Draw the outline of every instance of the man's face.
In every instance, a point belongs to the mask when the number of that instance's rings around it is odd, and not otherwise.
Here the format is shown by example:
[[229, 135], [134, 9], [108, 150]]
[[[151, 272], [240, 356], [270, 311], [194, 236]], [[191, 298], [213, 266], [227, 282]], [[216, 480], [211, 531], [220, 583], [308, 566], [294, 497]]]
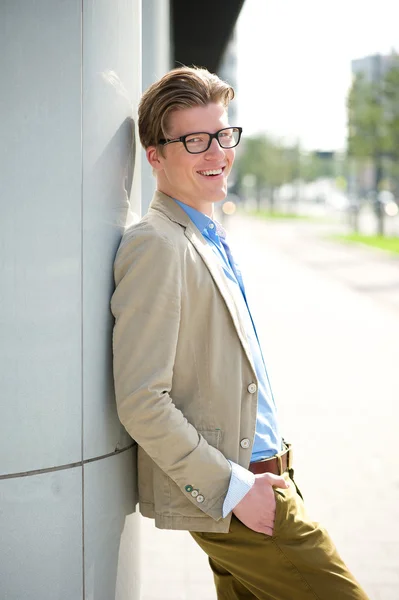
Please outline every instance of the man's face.
[[[147, 156], [150, 163], [156, 170], [158, 190], [187, 204], [206, 214], [212, 215], [213, 203], [225, 199], [227, 192], [227, 179], [234, 161], [235, 149], [222, 149], [217, 140], [213, 139], [208, 151], [198, 154], [190, 154], [185, 148], [182, 142], [168, 144], [163, 147], [163, 155], [155, 148], [147, 148]], [[174, 139], [193, 132], [203, 132], [214, 133], [229, 125], [226, 111], [222, 104], [211, 103], [207, 105], [173, 111], [170, 117], [168, 125], [168, 139]], [[211, 175], [208, 171], [221, 171], [220, 174]]]

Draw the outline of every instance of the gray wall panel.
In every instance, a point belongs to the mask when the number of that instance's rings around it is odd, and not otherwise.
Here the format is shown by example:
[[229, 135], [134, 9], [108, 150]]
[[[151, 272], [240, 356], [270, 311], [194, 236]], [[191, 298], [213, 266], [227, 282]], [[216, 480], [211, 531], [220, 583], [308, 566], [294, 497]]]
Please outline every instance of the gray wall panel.
[[[111, 336], [113, 323], [109, 303], [113, 288], [112, 263], [124, 226], [135, 220], [140, 210], [140, 153], [133, 153], [137, 127], [133, 122], [141, 91], [141, 0], [5, 0], [0, 3], [0, 63], [2, 80], [0, 98], [0, 373], [0, 600], [22, 600], [138, 600], [138, 515], [134, 512], [136, 501], [135, 447], [107, 458], [99, 458], [132, 444], [117, 417], [113, 390]], [[82, 466], [70, 467], [84, 458], [100, 459]]]
[[[84, 396], [84, 458], [106, 454], [131, 443], [116, 414], [112, 374], [111, 338], [113, 323], [109, 303], [113, 288], [113, 261], [127, 217], [128, 199], [131, 189], [134, 142], [134, 128], [132, 119], [140, 91], [140, 24], [139, 3], [131, 0], [98, 0], [84, 2], [83, 25], [83, 193], [84, 236], [83, 258], [84, 336], [83, 340]], [[140, 170], [135, 167], [134, 177], [139, 177]]]
[[38, 475], [0, 480], [0, 529], [1, 533], [0, 554], [0, 599], [7, 600], [80, 600], [82, 596], [83, 579], [82, 568], [82, 472], [80, 467]]
[[1, 334], [0, 357], [0, 382], [2, 409], [0, 444], [1, 474], [41, 468], [79, 460], [81, 425], [81, 269], [81, 100], [80, 95], [81, 17], [79, 1], [45, 0], [28, 2], [7, 0], [0, 5], [0, 60], [1, 64], [0, 125], [0, 161], [2, 174], [0, 180], [0, 324]]
[[134, 512], [136, 500], [136, 452], [134, 448], [108, 458], [86, 464], [84, 468], [85, 544], [85, 591], [87, 599], [104, 600], [132, 600], [138, 598], [139, 566], [139, 514]]
[[[172, 66], [170, 41], [171, 37], [170, 30], [170, 4], [169, 0], [146, 0], [143, 3], [143, 11], [142, 18], [143, 26], [142, 45], [143, 65], [142, 82], [143, 90], [145, 90], [154, 82], [166, 73]], [[141, 204], [142, 214], [146, 213], [156, 188], [156, 180], [152, 173], [152, 169], [147, 160], [143, 149], [141, 149], [142, 171], [142, 206]]]

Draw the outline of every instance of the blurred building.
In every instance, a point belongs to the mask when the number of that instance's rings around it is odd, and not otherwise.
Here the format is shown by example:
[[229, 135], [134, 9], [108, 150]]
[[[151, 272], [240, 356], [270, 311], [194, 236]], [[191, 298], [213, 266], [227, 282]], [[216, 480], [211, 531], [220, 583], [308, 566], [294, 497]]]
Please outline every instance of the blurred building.
[[385, 55], [375, 54], [351, 61], [351, 68], [353, 76], [362, 75], [365, 79], [371, 83], [376, 83], [380, 82], [382, 78], [389, 70], [393, 66], [395, 58], [395, 54]]
[[[234, 88], [237, 97], [238, 92], [237, 87], [237, 39], [235, 30], [234, 30], [229, 40], [221, 61], [219, 72], [220, 77], [229, 83]], [[239, 125], [237, 119], [237, 104], [235, 99], [230, 103], [229, 110], [229, 122], [234, 125]]]
[[0, 386], [1, 393], [0, 444], [0, 598], [6, 600], [135, 600], [139, 598], [140, 562], [139, 518], [136, 512], [135, 445], [119, 423], [115, 409], [111, 361], [112, 320], [108, 304], [113, 290], [112, 263], [127, 217], [136, 218], [147, 208], [155, 182], [147, 171], [142, 173], [137, 127], [137, 108], [141, 91], [178, 61], [217, 70], [243, 0], [215, 3], [205, 0], [200, 4], [179, 0], [93, 0], [87, 3], [75, 0], [6, 0], [0, 3], [1, 121], [0, 237], [1, 241]]

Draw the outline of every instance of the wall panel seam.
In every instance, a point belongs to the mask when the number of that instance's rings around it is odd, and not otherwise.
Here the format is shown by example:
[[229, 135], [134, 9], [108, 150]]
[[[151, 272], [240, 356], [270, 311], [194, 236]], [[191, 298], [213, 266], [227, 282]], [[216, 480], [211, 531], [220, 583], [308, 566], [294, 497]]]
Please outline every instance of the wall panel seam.
[[69, 469], [78, 467], [94, 462], [108, 458], [120, 454], [129, 450], [137, 444], [134, 442], [126, 447], [117, 451], [106, 454], [96, 457], [90, 458], [80, 461], [58, 466], [15, 473], [7, 474], [0, 475], [0, 480], [24, 477]]
[[85, 542], [84, 495], [85, 491], [84, 484], [84, 469], [83, 465], [84, 453], [84, 360], [84, 323], [83, 318], [84, 314], [83, 277], [84, 254], [83, 249], [84, 237], [83, 233], [84, 229], [84, 205], [83, 200], [84, 186], [83, 141], [83, 68], [84, 53], [83, 51], [84, 33], [84, 0], [81, 0], [80, 13], [81, 17], [80, 24], [80, 41], [81, 45], [80, 68], [80, 127], [81, 138], [80, 142], [81, 152], [81, 211], [80, 215], [81, 219], [80, 225], [81, 253], [81, 287], [80, 291], [81, 311], [81, 458], [82, 466], [81, 479], [82, 491], [81, 502], [82, 546], [81, 550], [82, 570], [82, 600], [85, 600], [86, 594], [85, 554]]

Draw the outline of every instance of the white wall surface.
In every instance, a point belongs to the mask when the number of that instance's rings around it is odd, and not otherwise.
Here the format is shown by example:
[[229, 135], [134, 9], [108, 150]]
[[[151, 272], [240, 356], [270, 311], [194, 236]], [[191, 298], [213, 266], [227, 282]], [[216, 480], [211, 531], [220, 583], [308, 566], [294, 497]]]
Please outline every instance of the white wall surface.
[[141, 0], [34, 0], [4, 0], [0, 5], [0, 55], [1, 77], [0, 110], [0, 331], [0, 534], [0, 599], [5, 600], [137, 600], [139, 592], [139, 541], [136, 505], [135, 448], [117, 418], [112, 383], [111, 354], [112, 317], [108, 306], [113, 287], [112, 263], [128, 213], [128, 195], [135, 213], [140, 213], [140, 151], [133, 157], [135, 116], [141, 89]]
[[[170, 9], [170, 4], [169, 0], [145, 0], [143, 3], [143, 11], [142, 18], [143, 22], [142, 41], [143, 64], [142, 81], [142, 87], [144, 92], [152, 83], [156, 81], [172, 68], [171, 61]], [[154, 192], [156, 185], [155, 178], [152, 173], [152, 169], [147, 161], [144, 151], [141, 149], [142, 171], [142, 214], [146, 213]]]

